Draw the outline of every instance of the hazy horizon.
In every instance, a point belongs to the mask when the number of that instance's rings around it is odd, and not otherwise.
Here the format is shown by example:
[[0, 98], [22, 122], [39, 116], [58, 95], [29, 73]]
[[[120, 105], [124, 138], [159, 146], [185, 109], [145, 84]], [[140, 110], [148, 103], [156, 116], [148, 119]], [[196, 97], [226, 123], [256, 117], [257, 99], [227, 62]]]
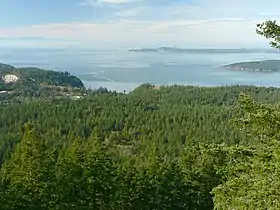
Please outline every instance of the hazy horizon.
[[104, 50], [115, 51], [127, 51], [133, 49], [148, 49], [169, 48], [173, 48], [187, 50], [261, 50], [274, 51], [279, 51], [280, 53], [280, 50], [272, 48], [269, 46], [253, 46], [241, 47], [243, 46], [237, 47], [193, 47], [173, 46], [163, 45], [155, 46], [151, 45], [151, 46], [146, 45], [148, 46], [122, 47], [98, 47], [100, 48], [92, 47], [71, 46], [55, 46], [57, 47], [49, 46], [32, 46], [28, 47], [24, 46], [0, 46], [0, 49], [11, 50], [15, 49], [28, 50], [37, 50], [35, 49], [42, 50], [93, 50], [100, 51]]
[[109, 49], [169, 46], [175, 46], [183, 48], [226, 48], [263, 47], [268, 46], [267, 40], [256, 33], [256, 25], [266, 20], [280, 20], [278, 9], [280, 5], [280, 1], [272, 0], [246, 0], [227, 1], [221, 0], [69, 0], [51, 1], [43, 0], [34, 2], [33, 0], [1, 0], [0, 5], [0, 47], [21, 47], [26, 48], [43, 47], [47, 48], [74, 47], [82, 48], [84, 47]]

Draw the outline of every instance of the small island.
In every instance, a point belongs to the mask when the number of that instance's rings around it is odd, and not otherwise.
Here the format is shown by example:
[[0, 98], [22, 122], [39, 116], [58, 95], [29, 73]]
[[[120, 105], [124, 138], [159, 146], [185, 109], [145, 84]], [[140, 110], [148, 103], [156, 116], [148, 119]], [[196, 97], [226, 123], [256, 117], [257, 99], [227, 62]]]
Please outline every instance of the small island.
[[235, 49], [207, 49], [209, 48], [203, 49], [196, 49], [186, 48], [168, 47], [161, 47], [157, 48], [149, 48], [131, 49], [127, 50], [130, 52], [155, 53], [196, 53], [219, 54], [223, 54], [228, 53], [226, 54], [237, 53], [269, 53], [273, 54], [278, 53], [280, 52], [274, 49], [254, 49], [256, 48], [249, 49], [245, 48]]
[[262, 61], [258, 61], [242, 62], [235, 63], [223, 66], [221, 67], [224, 68], [230, 69], [232, 70], [245, 71], [264, 72], [279, 72], [280, 70], [280, 60], [266, 60]]

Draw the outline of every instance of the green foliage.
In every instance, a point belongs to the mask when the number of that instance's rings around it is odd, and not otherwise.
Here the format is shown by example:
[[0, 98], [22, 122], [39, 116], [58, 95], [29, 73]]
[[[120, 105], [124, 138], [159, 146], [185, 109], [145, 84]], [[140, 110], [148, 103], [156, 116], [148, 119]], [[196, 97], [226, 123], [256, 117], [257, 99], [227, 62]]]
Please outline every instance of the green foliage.
[[271, 41], [270, 42], [271, 47], [275, 48], [280, 49], [280, 27], [276, 22], [276, 21], [269, 20], [257, 25], [257, 27], [256, 32], [262, 36], [263, 36], [267, 39]]
[[84, 140], [90, 137], [93, 129], [96, 128], [100, 134], [101, 138], [117, 150], [123, 151], [127, 154], [138, 153], [139, 150], [148, 152], [151, 147], [158, 146], [161, 155], [166, 155], [171, 158], [178, 155], [182, 147], [187, 140], [208, 143], [225, 143], [234, 144], [244, 140], [246, 136], [241, 132], [237, 132], [230, 120], [234, 116], [240, 115], [241, 111], [234, 108], [237, 103], [239, 92], [248, 93], [264, 103], [275, 103], [280, 100], [280, 89], [272, 88], [244, 87], [242, 86], [230, 87], [208, 88], [175, 86], [174, 87], [146, 88], [140, 88], [128, 94], [91, 92], [81, 100], [56, 100], [51, 102], [39, 100], [28, 101], [20, 104], [14, 103], [0, 106], [0, 142], [6, 149], [10, 149], [16, 142], [22, 138], [22, 125], [30, 120], [36, 124], [36, 130], [43, 135], [45, 143], [49, 146], [62, 146], [76, 138]]
[[79, 88], [84, 88], [84, 86], [82, 82], [77, 77], [72, 75], [71, 76], [69, 72], [60, 72], [35, 68], [32, 68], [29, 67], [25, 68], [20, 68], [19, 67], [18, 72], [21, 76], [21, 78], [25, 79], [27, 81], [31, 81], [31, 80], [38, 84], [44, 83], [45, 85], [58, 86], [74, 87]]
[[224, 155], [218, 146], [209, 144], [193, 143], [187, 144], [183, 153], [181, 157], [181, 167], [185, 177], [185, 180], [189, 183], [191, 190], [191, 209], [213, 209], [212, 195], [210, 193], [212, 189], [221, 183], [222, 178], [217, 172], [217, 168], [224, 164], [226, 160]]
[[[147, 84], [126, 95], [106, 91], [88, 92], [87, 96], [81, 100], [60, 99], [50, 102], [46, 100], [36, 100], [20, 103], [1, 104], [0, 109], [0, 140], [1, 146], [0, 197], [0, 209], [202, 209], [249, 209], [254, 206], [260, 209], [278, 209], [278, 184], [280, 146], [278, 142], [279, 136], [279, 90], [275, 88], [261, 88], [245, 86], [210, 88], [176, 86], [166, 87], [158, 87]], [[262, 103], [257, 103], [245, 94], [249, 94]], [[23, 126], [28, 121], [34, 122], [33, 126], [29, 123]], [[241, 92], [246, 93], [238, 100]], [[238, 125], [237, 130], [234, 123]]]
[[47, 203], [44, 198], [49, 189], [51, 177], [51, 172], [48, 167], [48, 161], [52, 160], [49, 159], [44, 146], [40, 139], [30, 124], [27, 124], [25, 130], [25, 134], [22, 140], [16, 149], [10, 160], [6, 161], [1, 170], [1, 189], [0, 193], [1, 197], [1, 209], [36, 209], [47, 206]]
[[229, 156], [232, 160], [224, 168], [226, 169], [223, 174], [227, 175], [227, 179], [220, 185], [214, 188], [213, 192], [215, 196], [214, 201], [216, 209], [279, 209], [280, 195], [278, 190], [280, 185], [279, 178], [280, 143], [279, 140], [279, 114], [280, 107], [276, 106], [262, 105], [255, 102], [246, 96], [243, 96], [242, 102], [242, 106], [245, 113], [244, 117], [241, 121], [241, 128], [245, 130], [249, 133], [248, 140], [247, 146], [242, 147], [238, 146], [229, 147]]

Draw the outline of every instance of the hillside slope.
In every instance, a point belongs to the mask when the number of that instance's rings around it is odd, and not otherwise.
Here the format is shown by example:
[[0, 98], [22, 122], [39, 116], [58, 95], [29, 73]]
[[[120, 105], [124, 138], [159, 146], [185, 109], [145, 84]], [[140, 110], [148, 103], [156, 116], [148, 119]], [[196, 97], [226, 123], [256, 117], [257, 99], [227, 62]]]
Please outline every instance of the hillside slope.
[[[250, 123], [245, 117], [255, 115], [254, 123], [247, 126], [253, 130], [262, 132], [271, 127], [273, 134], [279, 136], [279, 109], [272, 109], [280, 100], [280, 89], [249, 86], [211, 87], [213, 88], [186, 86], [156, 86], [149, 84], [143, 84], [128, 94], [105, 91], [88, 91], [82, 100], [57, 100], [51, 102], [39, 99], [20, 103], [0, 104], [0, 175], [0, 210], [15, 209], [46, 209], [194, 209], [214, 210], [212, 190], [220, 197], [219, 190], [231, 185], [224, 184], [231, 180], [232, 170], [238, 169], [237, 173], [251, 172], [252, 157], [260, 159], [262, 165], [255, 170], [258, 176], [265, 162], [270, 168], [279, 167], [279, 158], [276, 159], [277, 163], [270, 164], [270, 152], [262, 156], [265, 160], [250, 152], [258, 148], [266, 152], [268, 148], [258, 145], [262, 139], [249, 136], [247, 130], [241, 130], [239, 122]], [[240, 93], [249, 94], [263, 105], [252, 102], [253, 106], [242, 107], [250, 102], [238, 103]], [[256, 179], [235, 188], [233, 192], [245, 189]], [[270, 178], [265, 184], [276, 192], [274, 183]], [[256, 188], [250, 188], [249, 194], [244, 190], [246, 196], [255, 196]], [[38, 189], [45, 193], [38, 198]], [[269, 104], [270, 109], [264, 108], [265, 104]], [[256, 112], [256, 108], [261, 109], [262, 113]], [[247, 109], [251, 112], [243, 114]], [[51, 208], [46, 208], [46, 202]], [[222, 196], [228, 196], [226, 192]], [[268, 179], [257, 179], [260, 181]], [[28, 180], [32, 179], [35, 183]]]
[[[3, 98], [2, 94], [8, 93], [13, 96], [30, 97], [38, 96], [39, 97], [43, 97], [52, 95], [53, 96], [57, 95], [62, 92], [69, 95], [70, 93], [79, 91], [84, 89], [84, 85], [82, 81], [78, 77], [74, 76], [67, 72], [59, 72], [50, 70], [46, 70], [32, 67], [18, 68], [10, 65], [4, 64], [0, 64], [0, 92], [1, 94], [0, 99]], [[4, 97], [7, 98], [7, 96]]]

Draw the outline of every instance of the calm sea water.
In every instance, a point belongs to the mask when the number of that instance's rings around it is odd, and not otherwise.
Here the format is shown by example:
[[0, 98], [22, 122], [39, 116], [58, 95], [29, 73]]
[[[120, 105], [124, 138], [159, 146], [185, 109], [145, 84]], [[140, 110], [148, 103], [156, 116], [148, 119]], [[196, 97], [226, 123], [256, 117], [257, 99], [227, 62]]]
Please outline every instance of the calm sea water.
[[159, 85], [182, 84], [208, 86], [235, 85], [237, 84], [246, 85], [271, 86], [280, 87], [280, 73], [241, 72], [220, 68], [220, 66], [241, 61], [248, 61], [270, 59], [280, 59], [280, 54], [250, 53], [228, 53], [224, 54], [202, 53], [156, 53], [130, 52], [118, 50], [113, 51], [89, 50], [70, 50], [6, 49], [0, 49], [0, 62], [14, 65], [18, 67], [25, 66], [34, 66], [47, 69], [52, 69], [60, 71], [67, 71], [80, 77], [87, 86], [92, 88], [105, 87], [109, 89], [118, 91], [131, 90], [143, 83], [151, 83]]

